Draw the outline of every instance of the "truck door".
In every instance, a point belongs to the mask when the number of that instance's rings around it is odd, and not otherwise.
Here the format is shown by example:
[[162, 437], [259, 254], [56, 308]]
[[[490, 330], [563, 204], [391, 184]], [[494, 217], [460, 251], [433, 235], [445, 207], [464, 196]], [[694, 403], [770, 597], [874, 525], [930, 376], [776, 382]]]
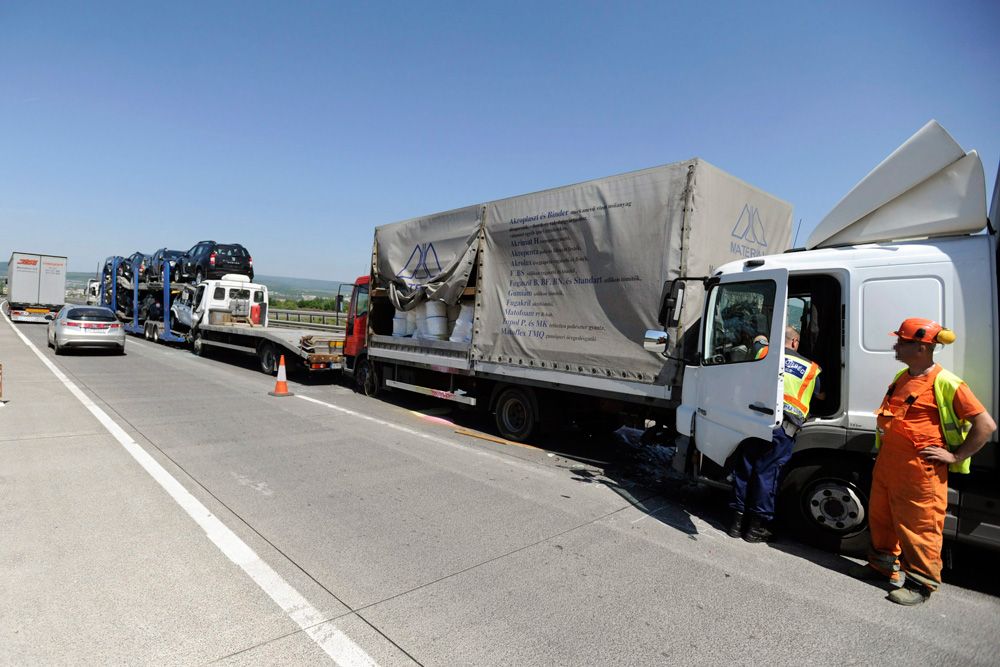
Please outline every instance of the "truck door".
[[689, 403], [689, 393], [693, 393], [693, 409], [696, 447], [721, 466], [742, 441], [748, 438], [770, 440], [772, 431], [782, 420], [783, 392], [782, 374], [788, 273], [786, 269], [772, 269], [724, 276], [709, 289], [703, 321], [699, 363], [692, 392], [684, 391], [684, 402]]
[[364, 351], [367, 326], [369, 292], [368, 277], [358, 280], [354, 288], [350, 303], [345, 332], [344, 355], [353, 360]]

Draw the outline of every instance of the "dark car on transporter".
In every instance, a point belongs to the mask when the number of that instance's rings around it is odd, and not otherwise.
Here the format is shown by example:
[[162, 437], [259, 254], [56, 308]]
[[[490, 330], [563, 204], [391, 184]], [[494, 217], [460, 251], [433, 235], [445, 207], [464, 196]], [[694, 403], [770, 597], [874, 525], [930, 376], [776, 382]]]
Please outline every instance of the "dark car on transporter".
[[118, 266], [118, 270], [119, 274], [129, 280], [131, 280], [134, 268], [140, 281], [145, 280], [148, 264], [149, 266], [150, 256], [142, 252], [136, 251], [123, 260]]
[[152, 256], [147, 265], [147, 280], [164, 282], [165, 273], [165, 265], [169, 264], [171, 281], [177, 281], [178, 278], [176, 262], [185, 255], [184, 251], [159, 248]]
[[180, 275], [184, 280], [192, 280], [196, 284], [211, 278], [220, 278], [227, 274], [235, 274], [244, 275], [252, 280], [254, 275], [252, 257], [245, 247], [239, 244], [221, 244], [214, 241], [203, 241], [198, 243], [189, 250], [177, 261]]

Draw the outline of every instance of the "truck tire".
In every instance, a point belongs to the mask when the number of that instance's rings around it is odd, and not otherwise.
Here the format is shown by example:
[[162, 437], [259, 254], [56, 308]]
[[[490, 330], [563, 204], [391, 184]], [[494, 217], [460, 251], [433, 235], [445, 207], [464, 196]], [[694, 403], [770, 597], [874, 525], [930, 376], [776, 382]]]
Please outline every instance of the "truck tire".
[[495, 422], [499, 433], [503, 438], [517, 442], [524, 442], [535, 432], [539, 423], [538, 404], [532, 389], [517, 387], [508, 387], [500, 393], [495, 404]]
[[276, 375], [278, 368], [278, 356], [274, 345], [264, 341], [258, 348], [257, 355], [261, 372], [270, 375]]
[[202, 338], [202, 334], [198, 333], [193, 337], [192, 344], [192, 352], [197, 356], [204, 356], [205, 351], [203, 342]]
[[798, 466], [789, 470], [782, 484], [778, 499], [778, 515], [794, 537], [829, 551], [852, 555], [864, 555], [869, 545], [868, 519], [867, 515], [872, 476], [872, 463], [861, 456], [837, 460], [829, 459]]
[[362, 358], [357, 363], [354, 375], [355, 381], [355, 388], [357, 392], [369, 397], [376, 397], [381, 389], [379, 376], [375, 365], [367, 358]]

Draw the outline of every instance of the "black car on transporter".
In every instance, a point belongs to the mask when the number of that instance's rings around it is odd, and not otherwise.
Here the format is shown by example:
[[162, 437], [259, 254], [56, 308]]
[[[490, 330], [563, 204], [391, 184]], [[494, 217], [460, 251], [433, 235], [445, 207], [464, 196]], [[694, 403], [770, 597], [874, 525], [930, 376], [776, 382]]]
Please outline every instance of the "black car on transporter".
[[176, 265], [179, 269], [180, 278], [198, 283], [206, 279], [221, 277], [226, 274], [236, 274], [245, 275], [252, 280], [254, 275], [252, 257], [245, 247], [239, 244], [221, 244], [214, 241], [202, 241], [195, 245], [176, 261]]
[[184, 251], [176, 250], [171, 250], [167, 248], [159, 248], [152, 256], [148, 264], [147, 269], [148, 280], [156, 280], [163, 282], [165, 274], [164, 265], [169, 264], [172, 281], [176, 282], [178, 277], [176, 265], [177, 261], [185, 255]]

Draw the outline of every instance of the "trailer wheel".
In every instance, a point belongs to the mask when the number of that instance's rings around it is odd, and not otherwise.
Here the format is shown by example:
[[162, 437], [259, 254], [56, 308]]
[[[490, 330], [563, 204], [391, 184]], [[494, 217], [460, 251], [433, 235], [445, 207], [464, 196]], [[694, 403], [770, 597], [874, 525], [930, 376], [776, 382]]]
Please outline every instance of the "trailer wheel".
[[531, 390], [518, 387], [509, 387], [500, 394], [495, 405], [495, 421], [500, 435], [509, 440], [520, 442], [527, 440], [535, 431], [539, 422], [537, 403]]
[[202, 338], [202, 334], [199, 333], [194, 336], [192, 343], [192, 352], [197, 356], [204, 356], [204, 346]]
[[274, 344], [264, 342], [258, 347], [258, 357], [260, 369], [264, 374], [275, 375], [278, 369], [278, 358]]
[[869, 539], [867, 511], [872, 479], [871, 461], [860, 458], [844, 460], [827, 460], [812, 464], [802, 465], [789, 470], [782, 484], [778, 500], [781, 520], [801, 539], [821, 548], [844, 554], [864, 554], [868, 547]]
[[370, 397], [375, 397], [379, 393], [380, 387], [380, 379], [373, 363], [368, 358], [362, 358], [358, 363], [354, 373], [356, 391]]
[[159, 332], [160, 330], [158, 325], [154, 324], [151, 327], [151, 340], [156, 343], [159, 343], [160, 339]]

